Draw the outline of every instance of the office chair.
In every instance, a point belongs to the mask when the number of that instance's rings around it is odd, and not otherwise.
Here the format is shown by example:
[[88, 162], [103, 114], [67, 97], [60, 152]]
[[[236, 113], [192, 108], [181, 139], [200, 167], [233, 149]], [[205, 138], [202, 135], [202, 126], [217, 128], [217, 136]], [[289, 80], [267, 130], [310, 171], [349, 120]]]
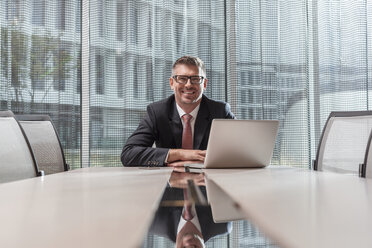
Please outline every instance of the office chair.
[[10, 111], [0, 111], [0, 179], [0, 183], [9, 182], [17, 180], [35, 177], [41, 174], [38, 169], [36, 161], [29, 142], [22, 128], [16, 120], [14, 114]]
[[371, 145], [372, 139], [372, 131], [371, 131], [369, 136], [367, 146], [365, 152], [364, 162], [361, 164], [360, 165], [360, 176], [363, 177], [368, 178], [372, 178], [372, 143]]
[[59, 139], [58, 134], [52, 122], [52, 121], [48, 115], [16, 115], [17, 119], [24, 130], [34, 152], [36, 160], [38, 164], [39, 169], [47, 175], [60, 172], [67, 171], [69, 166], [66, 163], [64, 153]]
[[328, 171], [361, 176], [361, 170], [360, 165], [364, 160], [367, 143], [372, 127], [372, 111], [350, 111], [346, 112], [331, 112], [325, 125], [319, 143], [316, 158], [313, 164], [314, 170], [324, 171]]

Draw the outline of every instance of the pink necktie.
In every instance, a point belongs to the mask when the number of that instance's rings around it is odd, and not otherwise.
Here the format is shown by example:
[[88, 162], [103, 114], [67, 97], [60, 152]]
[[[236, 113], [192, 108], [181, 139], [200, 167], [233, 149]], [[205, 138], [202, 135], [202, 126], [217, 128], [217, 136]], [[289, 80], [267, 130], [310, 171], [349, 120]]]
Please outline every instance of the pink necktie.
[[193, 149], [192, 136], [191, 121], [192, 117], [190, 114], [186, 114], [182, 116], [182, 118], [184, 121], [184, 125], [182, 139], [182, 148], [185, 149]]
[[189, 203], [187, 189], [183, 189], [184, 197], [184, 219], [188, 221], [189, 221], [193, 219], [192, 206], [190, 201]]

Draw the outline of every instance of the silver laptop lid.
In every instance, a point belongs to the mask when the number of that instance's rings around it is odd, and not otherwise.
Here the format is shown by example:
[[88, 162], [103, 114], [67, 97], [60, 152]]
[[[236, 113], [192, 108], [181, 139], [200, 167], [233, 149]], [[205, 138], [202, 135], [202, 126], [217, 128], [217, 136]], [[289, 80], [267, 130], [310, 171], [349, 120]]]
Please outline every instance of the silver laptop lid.
[[273, 152], [274, 147], [279, 125], [279, 120], [240, 120], [218, 119], [214, 119], [212, 123], [205, 162], [204, 164], [205, 168], [234, 168], [245, 167], [263, 167], [269, 165]]

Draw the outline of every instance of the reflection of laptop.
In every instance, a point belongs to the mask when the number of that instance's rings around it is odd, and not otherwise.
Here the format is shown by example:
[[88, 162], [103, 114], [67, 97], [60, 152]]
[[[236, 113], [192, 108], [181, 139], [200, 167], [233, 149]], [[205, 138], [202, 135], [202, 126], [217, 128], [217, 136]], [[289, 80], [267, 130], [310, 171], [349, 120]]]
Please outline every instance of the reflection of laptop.
[[211, 207], [213, 219], [215, 223], [227, 222], [236, 220], [240, 220], [245, 218], [237, 204], [216, 184], [211, 180], [206, 177], [205, 179], [206, 183], [206, 188], [208, 201]]
[[279, 121], [275, 120], [244, 120], [214, 119], [212, 123], [206, 156], [205, 159], [204, 164], [189, 164], [185, 166], [193, 168], [230, 168], [253, 167], [264, 167], [270, 164], [271, 159], [279, 126]]

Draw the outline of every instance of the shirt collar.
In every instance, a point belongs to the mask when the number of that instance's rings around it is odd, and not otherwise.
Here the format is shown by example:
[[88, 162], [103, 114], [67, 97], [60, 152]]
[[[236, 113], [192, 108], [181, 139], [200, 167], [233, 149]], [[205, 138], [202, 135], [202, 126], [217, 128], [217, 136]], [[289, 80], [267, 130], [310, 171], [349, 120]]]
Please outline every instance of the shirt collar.
[[[192, 208], [193, 218], [189, 221], [192, 222], [195, 226], [202, 234], [202, 232], [201, 227], [196, 210], [195, 206], [193, 203]], [[177, 232], [178, 234], [185, 224], [186, 224], [187, 220], [185, 220], [183, 216], [184, 212], [184, 210], [183, 210], [181, 215], [179, 224], [178, 225]]]
[[[198, 112], [200, 108], [200, 103], [199, 103], [192, 112], [188, 113], [194, 118], [192, 119], [196, 119]], [[180, 117], [181, 119], [183, 115], [186, 114], [184, 110], [176, 103], [176, 106]]]

